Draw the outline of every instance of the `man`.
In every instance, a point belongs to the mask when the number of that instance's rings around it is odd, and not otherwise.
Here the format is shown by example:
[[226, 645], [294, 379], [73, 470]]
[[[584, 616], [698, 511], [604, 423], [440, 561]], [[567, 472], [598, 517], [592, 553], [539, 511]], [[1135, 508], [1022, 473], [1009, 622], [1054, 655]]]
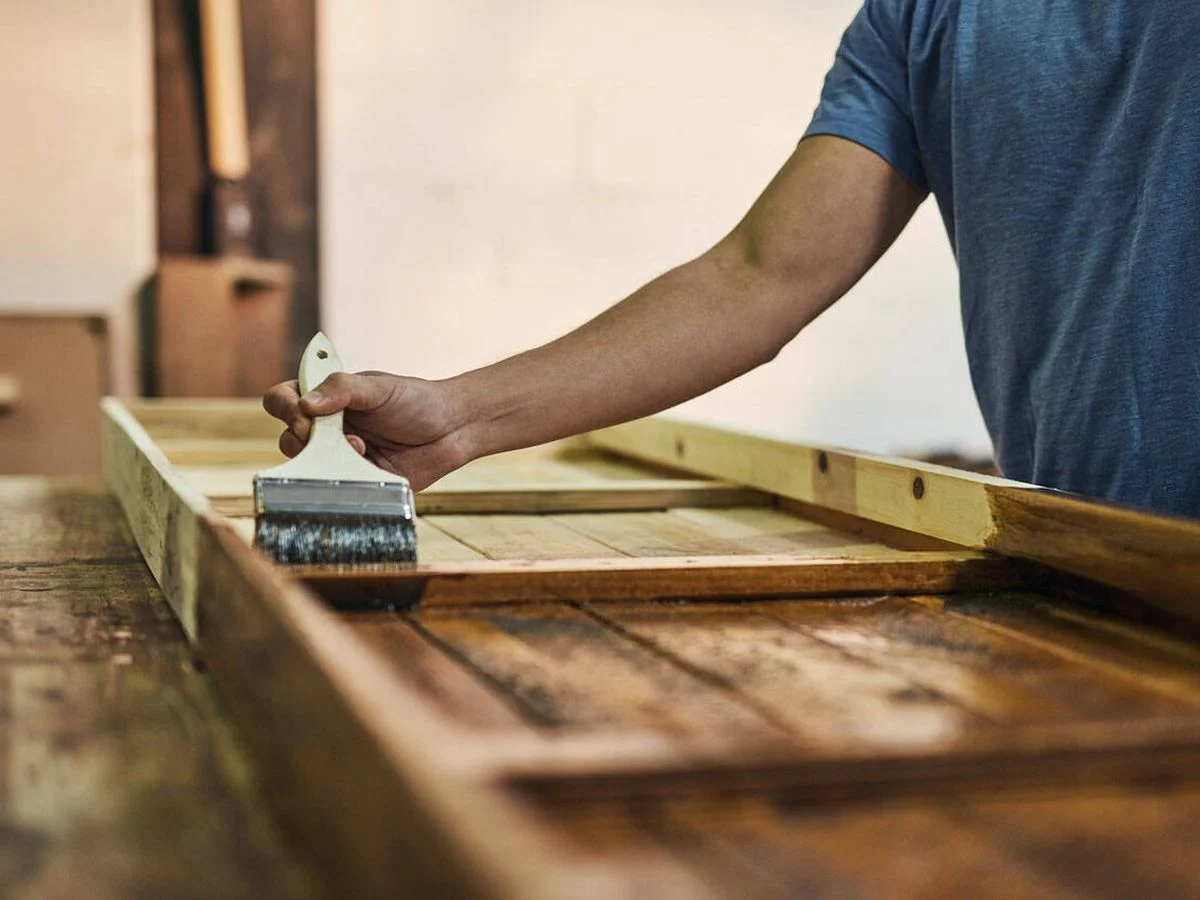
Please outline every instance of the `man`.
[[1174, 513], [1200, 515], [1200, 472], [1196, 452], [1200, 415], [1200, 52], [1200, 4], [1158, 0], [868, 0], [844, 36], [812, 124], [789, 160], [734, 231], [705, 254], [653, 281], [594, 320], [551, 344], [459, 377], [437, 382], [377, 373], [337, 376], [301, 400], [293, 382], [272, 389], [263, 405], [288, 425], [280, 447], [293, 456], [305, 441], [311, 417], [345, 408], [352, 443], [379, 465], [407, 475], [417, 490], [473, 458], [647, 415], [695, 396], [764, 363], [858, 280], [891, 244], [929, 191], [935, 195], [956, 253], [971, 373], [1002, 470], [1009, 477]]

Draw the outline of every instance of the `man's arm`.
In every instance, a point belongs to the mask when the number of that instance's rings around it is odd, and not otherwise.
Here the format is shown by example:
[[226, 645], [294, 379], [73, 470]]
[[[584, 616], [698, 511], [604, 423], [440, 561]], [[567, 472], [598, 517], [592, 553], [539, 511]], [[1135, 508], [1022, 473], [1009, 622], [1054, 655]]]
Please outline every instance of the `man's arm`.
[[654, 413], [700, 394], [770, 360], [806, 325], [843, 294], [872, 266], [900, 233], [924, 195], [873, 152], [840, 138], [816, 137], [803, 141], [739, 225], [710, 251], [651, 282], [615, 306], [562, 338], [495, 364], [438, 383], [378, 374], [336, 376], [303, 401], [298, 401], [293, 383], [274, 388], [264, 401], [268, 410], [291, 425], [280, 446], [292, 456], [307, 437], [309, 417], [348, 408], [347, 425], [377, 463], [404, 473], [419, 489], [473, 458], [543, 442]]

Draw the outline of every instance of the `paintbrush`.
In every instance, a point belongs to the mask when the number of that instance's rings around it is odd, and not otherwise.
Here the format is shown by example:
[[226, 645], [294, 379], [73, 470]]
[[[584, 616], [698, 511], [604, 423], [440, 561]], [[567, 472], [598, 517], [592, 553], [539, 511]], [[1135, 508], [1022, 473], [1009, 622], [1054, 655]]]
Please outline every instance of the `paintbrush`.
[[[314, 419], [307, 444], [296, 457], [279, 466], [255, 475], [254, 484], [256, 519], [254, 544], [278, 562], [289, 564], [338, 564], [416, 561], [417, 552], [413, 494], [407, 479], [379, 468], [357, 453], [344, 436], [342, 411]], [[317, 333], [305, 350], [299, 366], [299, 388], [302, 396], [342, 369], [336, 350], [324, 333]]]

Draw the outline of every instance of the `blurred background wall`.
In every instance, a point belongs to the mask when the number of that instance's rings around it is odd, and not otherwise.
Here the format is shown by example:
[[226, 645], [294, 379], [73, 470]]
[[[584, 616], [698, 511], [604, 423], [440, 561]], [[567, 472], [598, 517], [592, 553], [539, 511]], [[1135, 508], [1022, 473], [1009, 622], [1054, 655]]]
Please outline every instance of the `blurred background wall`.
[[[325, 323], [353, 365], [442, 377], [542, 342], [585, 320], [660, 272], [706, 249], [735, 223], [789, 153], [807, 123], [841, 32], [857, 9], [858, 0], [608, 0], [604, 2], [441, 0], [320, 0], [318, 60], [320, 119], [322, 306]], [[0, 107], [7, 125], [0, 146], [0, 303], [5, 309], [106, 311], [113, 317], [114, 387], [133, 390], [132, 295], [154, 266], [150, 0], [6, 0], [0, 6]], [[900, 242], [868, 278], [770, 365], [685, 408], [690, 417], [808, 440], [884, 451], [989, 450], [965, 371], [952, 258], [934, 207], [927, 203]]]
[[[655, 275], [705, 250], [732, 227], [790, 152], [809, 120], [838, 41], [860, 0], [606, 0], [599, 2], [456, 0], [323, 0], [319, 18], [324, 316], [347, 357], [364, 368], [399, 369], [426, 376], [446, 376], [545, 341], [590, 317]], [[856, 290], [803, 334], [774, 363], [686, 407], [688, 416], [764, 432], [878, 451], [951, 448], [991, 452], [968, 381], [958, 313], [956, 270], [935, 207], [925, 205], [897, 246]]]
[[4, 124], [0, 139], [0, 308], [4, 311], [101, 314], [109, 317], [110, 387], [123, 394], [135, 390], [134, 295], [154, 266], [153, 126], [151, 69], [150, 5], [144, 0], [2, 0], [0, 13], [0, 110]]

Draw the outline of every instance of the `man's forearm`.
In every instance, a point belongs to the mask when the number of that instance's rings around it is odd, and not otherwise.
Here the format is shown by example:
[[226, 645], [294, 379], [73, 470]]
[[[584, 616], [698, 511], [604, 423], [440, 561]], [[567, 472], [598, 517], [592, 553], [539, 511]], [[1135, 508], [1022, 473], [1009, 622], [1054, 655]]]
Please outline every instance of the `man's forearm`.
[[451, 386], [464, 418], [463, 442], [472, 457], [527, 446], [651, 414], [703, 393], [773, 358], [782, 346], [819, 311], [818, 302], [749, 263], [732, 238], [697, 259], [659, 277], [595, 319], [554, 342], [452, 380]]
[[817, 137], [803, 141], [735, 230], [707, 254], [658, 278], [600, 316], [555, 342], [447, 382], [461, 428], [453, 441], [468, 458], [534, 444], [653, 413], [707, 391], [771, 359], [789, 339], [843, 293], [881, 256], [914, 212], [924, 195], [869, 149], [837, 138]]

